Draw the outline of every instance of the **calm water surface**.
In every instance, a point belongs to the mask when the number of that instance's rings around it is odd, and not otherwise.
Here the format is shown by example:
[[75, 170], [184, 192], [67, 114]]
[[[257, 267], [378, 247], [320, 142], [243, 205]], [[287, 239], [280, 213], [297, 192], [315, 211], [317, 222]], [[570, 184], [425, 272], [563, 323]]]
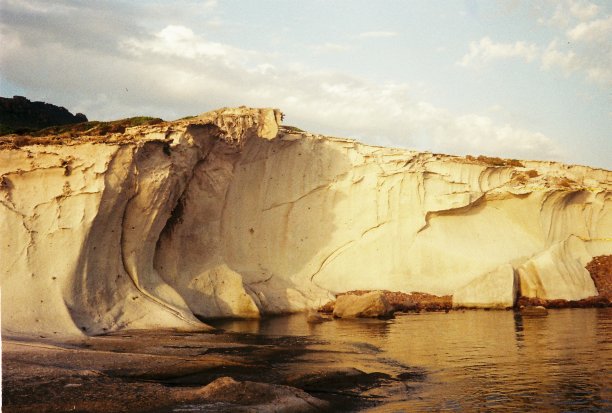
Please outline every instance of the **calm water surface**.
[[[215, 325], [228, 331], [269, 335], [307, 335], [332, 343], [362, 343], [364, 354], [376, 351], [376, 358], [386, 360], [391, 371], [385, 373], [398, 374], [394, 365], [422, 369], [426, 375], [424, 380], [410, 384], [410, 392], [389, 393], [385, 404], [367, 411], [469, 411], [612, 412], [612, 309], [565, 309], [550, 310], [547, 316], [525, 316], [509, 311], [458, 311], [447, 313], [425, 313], [400, 315], [391, 320], [336, 321], [313, 325], [307, 324], [303, 315], [273, 318], [260, 321], [218, 321]], [[340, 365], [354, 364], [356, 359], [346, 360], [339, 359], [331, 361]], [[361, 369], [368, 369], [367, 365], [357, 365]]]

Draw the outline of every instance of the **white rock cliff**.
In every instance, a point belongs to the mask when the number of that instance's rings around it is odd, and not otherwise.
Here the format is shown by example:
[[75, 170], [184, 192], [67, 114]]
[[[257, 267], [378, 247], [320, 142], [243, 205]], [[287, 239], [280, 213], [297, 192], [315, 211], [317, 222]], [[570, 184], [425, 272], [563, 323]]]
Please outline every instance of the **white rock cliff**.
[[196, 317], [258, 317], [262, 314], [297, 311], [319, 306], [338, 293], [358, 289], [453, 295], [454, 306], [511, 307], [518, 292], [530, 297], [580, 299], [598, 294], [584, 265], [594, 256], [612, 253], [612, 171], [548, 162], [505, 162], [497, 159], [457, 157], [363, 145], [355, 141], [315, 135], [280, 126], [281, 114], [276, 109], [221, 109], [185, 120], [129, 129], [123, 134], [70, 140], [61, 145], [30, 145], [0, 149], [0, 270], [2, 294], [2, 327], [4, 333], [95, 334], [126, 328], [205, 328]]

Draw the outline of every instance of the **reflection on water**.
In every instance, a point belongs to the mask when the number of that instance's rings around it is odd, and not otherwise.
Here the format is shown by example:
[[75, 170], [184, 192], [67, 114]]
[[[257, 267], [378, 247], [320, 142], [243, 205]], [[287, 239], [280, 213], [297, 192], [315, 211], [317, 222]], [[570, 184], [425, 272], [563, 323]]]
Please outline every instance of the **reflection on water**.
[[401, 315], [391, 320], [336, 321], [312, 325], [307, 324], [303, 315], [273, 318], [259, 321], [219, 321], [216, 326], [230, 331], [278, 335], [308, 335], [331, 342], [360, 342], [365, 354], [375, 346], [381, 350], [377, 357], [395, 360], [404, 365], [425, 369], [428, 378], [404, 399], [389, 395], [388, 403], [370, 411], [537, 411], [541, 412], [572, 411], [612, 411], [612, 309], [565, 309], [550, 311], [547, 316], [525, 316], [509, 311], [458, 311], [447, 313], [426, 313]]

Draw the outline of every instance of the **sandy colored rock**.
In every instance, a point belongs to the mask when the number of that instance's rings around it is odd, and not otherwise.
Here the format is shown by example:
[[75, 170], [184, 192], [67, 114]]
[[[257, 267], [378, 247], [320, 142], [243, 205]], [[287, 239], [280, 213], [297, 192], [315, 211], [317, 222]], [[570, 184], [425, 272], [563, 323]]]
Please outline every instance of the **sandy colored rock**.
[[306, 315], [306, 321], [310, 324], [317, 324], [322, 323], [327, 321], [331, 321], [331, 318], [325, 317], [322, 316], [318, 311], [314, 310], [309, 310]]
[[[389, 291], [383, 290], [384, 296], [388, 302], [394, 309], [394, 311], [408, 312], [431, 311], [449, 311], [452, 307], [452, 296], [448, 295], [444, 296], [438, 296], [426, 293], [414, 292], [408, 293], [396, 291]], [[319, 311], [326, 314], [332, 314], [334, 310], [335, 301], [330, 301], [319, 307]], [[364, 295], [372, 292], [367, 290], [352, 290], [347, 292], [338, 294], [338, 297], [345, 295]]]
[[536, 297], [546, 299], [554, 299], [577, 300], [598, 295], [598, 292], [590, 275], [585, 266], [592, 258], [582, 240], [575, 236], [570, 236], [565, 240], [554, 245], [526, 262], [518, 268], [520, 283], [521, 295], [528, 297]]
[[514, 270], [510, 264], [505, 264], [475, 279], [465, 286], [455, 291], [452, 298], [454, 307], [464, 307], [507, 308], [513, 306], [517, 295], [517, 288]]
[[[35, 145], [0, 151], [0, 228], [3, 234], [11, 234], [0, 250], [0, 272], [3, 288], [2, 331], [68, 335], [95, 334], [126, 328], [206, 328], [193, 315], [200, 312], [196, 302], [212, 303], [213, 315], [259, 316], [259, 309], [241, 287], [241, 278], [221, 263], [181, 283], [169, 284], [155, 267], [156, 246], [162, 231], [177, 222], [177, 206], [187, 184], [193, 179], [194, 169], [218, 145], [221, 151], [238, 151], [245, 141], [264, 133], [271, 139], [280, 111], [241, 108], [220, 110], [186, 121], [128, 129], [126, 133], [68, 139], [61, 145]], [[196, 291], [196, 298], [185, 290]], [[215, 285], [228, 286], [223, 291]]]
[[240, 382], [228, 377], [220, 377], [197, 392], [204, 399], [211, 402], [220, 402], [224, 404], [221, 408], [225, 411], [244, 412], [259, 412], [264, 413], [273, 412], [277, 413], [310, 412], [323, 411], [327, 406], [326, 402], [311, 396], [302, 390], [288, 386], [244, 381]]
[[363, 295], [343, 295], [338, 297], [335, 304], [333, 315], [338, 318], [362, 318], [385, 317], [392, 315], [394, 310], [392, 305], [388, 301], [382, 291], [373, 291]]
[[0, 245], [3, 331], [54, 334], [96, 334], [128, 328], [202, 328], [196, 317], [251, 317], [313, 309], [350, 290], [386, 290], [400, 293], [421, 292], [443, 297], [482, 285], [479, 300], [505, 304], [514, 286], [485, 275], [494, 269], [511, 267], [519, 273], [522, 293], [556, 299], [576, 300], [597, 292], [584, 266], [592, 257], [612, 254], [611, 171], [549, 162], [499, 160], [495, 158], [466, 158], [364, 145], [352, 140], [315, 135], [279, 125], [282, 115], [277, 109], [225, 108], [183, 120], [126, 128], [124, 132], [61, 139], [27, 138], [0, 147], [0, 233], [7, 234]]
[[543, 306], [529, 306], [525, 307], [522, 307], [519, 312], [523, 315], [530, 316], [544, 316], [548, 314], [548, 310]]

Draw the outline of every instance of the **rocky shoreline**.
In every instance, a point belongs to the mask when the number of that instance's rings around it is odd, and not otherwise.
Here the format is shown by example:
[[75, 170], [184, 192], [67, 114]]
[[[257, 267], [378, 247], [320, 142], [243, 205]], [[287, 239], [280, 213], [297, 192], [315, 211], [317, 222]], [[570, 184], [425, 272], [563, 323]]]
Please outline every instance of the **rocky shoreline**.
[[[385, 392], [392, 391], [404, 398], [410, 398], [411, 388], [425, 379], [426, 372], [389, 360], [376, 358], [379, 350], [370, 346], [364, 351], [363, 344], [330, 342], [303, 336], [292, 337], [212, 331], [196, 331], [145, 330], [120, 332], [80, 339], [51, 339], [46, 336], [3, 336], [3, 402], [5, 411], [18, 412], [106, 411], [159, 413], [168, 411], [281, 412], [324, 412], [349, 411], [385, 405]], [[307, 323], [317, 323], [342, 318], [365, 317], [393, 317], [395, 313], [446, 312], [467, 309], [453, 307], [452, 296], [437, 296], [425, 293], [355, 290], [341, 294], [318, 309], [318, 314], [307, 314]], [[611, 307], [610, 270], [612, 256], [599, 256], [586, 265], [600, 292], [598, 296], [578, 301], [554, 300], [520, 297], [512, 309], [522, 316], [542, 317], [548, 314], [547, 309], [599, 307]], [[365, 311], [356, 316], [339, 315], [337, 303], [347, 298], [366, 299]], [[337, 360], [339, 356], [350, 361], [338, 364], [329, 360]]]
[[[412, 293], [405, 293], [394, 291], [381, 291], [386, 300], [393, 308], [395, 312], [409, 312], [432, 311], [443, 311], [448, 312], [453, 308], [452, 303], [452, 296], [438, 296], [430, 294], [414, 292]], [[318, 311], [325, 314], [334, 314], [335, 301], [331, 301], [318, 308]], [[338, 294], [336, 298], [348, 295], [363, 296], [372, 292], [371, 290], [354, 290]]]
[[[595, 256], [585, 267], [588, 271], [598, 291], [598, 295], [578, 300], [549, 299], [534, 297], [518, 296], [514, 306], [504, 308], [520, 310], [531, 307], [541, 307], [553, 309], [570, 308], [597, 308], [612, 307], [612, 255]], [[378, 313], [374, 312], [369, 316], [378, 317], [385, 317], [395, 312], [443, 311], [448, 312], [452, 310], [478, 308], [466, 306], [454, 306], [452, 295], [440, 296], [418, 292], [407, 293], [383, 290], [378, 292], [391, 309], [380, 307]], [[336, 301], [330, 301], [317, 309], [320, 313], [339, 317], [335, 311]], [[363, 297], [374, 292], [370, 290], [354, 290], [338, 294], [336, 300], [341, 297], [352, 296]], [[355, 318], [368, 317], [368, 315], [354, 315]], [[380, 298], [372, 298], [372, 302]]]
[[[408, 396], [411, 385], [425, 379], [422, 371], [385, 360], [377, 360], [378, 349], [372, 348], [365, 350], [355, 343], [332, 343], [305, 337], [263, 336], [251, 334], [156, 331], [134, 331], [60, 343], [44, 338], [5, 338], [3, 342], [3, 412], [63, 412], [67, 411], [114, 412], [220, 411], [229, 412], [299, 412], [348, 411], [375, 406], [385, 402], [382, 391], [392, 390]], [[329, 359], [337, 359], [340, 354], [346, 363], [330, 363]]]
[[[233, 333], [220, 330], [208, 331], [126, 331], [82, 339], [55, 340], [48, 337], [3, 336], [3, 412], [59, 412], [72, 411], [105, 412], [109, 411], [158, 413], [171, 411], [226, 412], [334, 412], [368, 410], [384, 411], [386, 404], [416, 397], [414, 393], [428, 378], [428, 372], [421, 367], [409, 366], [383, 355], [382, 349], [367, 342], [339, 341], [339, 336], [329, 338], [320, 334], [333, 325], [341, 330], [359, 325], [368, 331], [381, 332], [399, 320], [416, 320], [422, 317], [455, 317], [462, 312], [454, 311], [447, 315], [401, 315], [395, 320], [379, 320], [375, 319], [345, 320], [339, 319], [323, 326], [309, 326], [295, 331], [302, 335], [311, 328], [324, 328], [316, 334], [297, 336], [266, 335], [258, 333]], [[547, 310], [536, 307], [527, 307], [515, 313], [518, 332], [526, 320], [547, 316]], [[486, 310], [462, 311], [466, 316]]]

